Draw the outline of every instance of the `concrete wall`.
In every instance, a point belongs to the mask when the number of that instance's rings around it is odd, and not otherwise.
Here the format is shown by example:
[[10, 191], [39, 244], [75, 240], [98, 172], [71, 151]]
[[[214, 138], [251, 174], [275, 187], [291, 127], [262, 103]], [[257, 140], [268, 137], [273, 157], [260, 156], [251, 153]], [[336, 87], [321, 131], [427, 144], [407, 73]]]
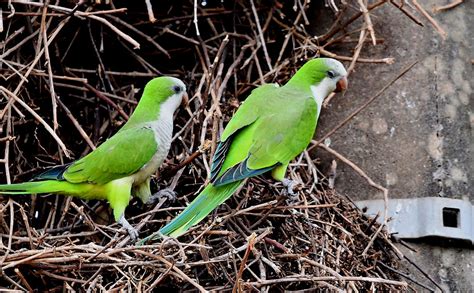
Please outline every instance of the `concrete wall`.
[[[374, 23], [377, 36], [384, 39], [384, 43], [375, 47], [368, 43], [362, 52], [362, 56], [394, 57], [397, 61], [394, 65], [359, 64], [349, 82], [350, 87], [345, 96], [333, 100], [321, 117], [318, 132], [319, 137], [330, 130], [401, 71], [405, 66], [415, 60], [420, 60], [415, 67], [347, 125], [332, 136], [332, 147], [359, 165], [373, 179], [390, 189], [390, 198], [404, 198], [438, 196], [474, 201], [473, 195], [474, 185], [472, 178], [474, 167], [473, 151], [474, 111], [473, 94], [474, 24], [474, 1], [467, 0], [455, 9], [433, 15], [439, 23], [449, 34], [445, 42], [422, 16], [418, 17], [425, 23], [425, 27], [419, 27], [394, 7], [387, 5], [373, 13], [372, 19]], [[474, 254], [472, 249], [442, 247], [432, 243], [412, 244], [419, 249], [419, 253], [407, 253], [427, 269], [436, 280], [450, 291], [474, 291]], [[350, 169], [340, 163], [336, 187], [356, 200], [381, 198], [381, 195]], [[436, 0], [419, 1], [429, 12], [434, 5], [444, 5], [448, 1]], [[327, 165], [332, 158], [319, 149], [316, 154], [322, 156], [323, 164]]]

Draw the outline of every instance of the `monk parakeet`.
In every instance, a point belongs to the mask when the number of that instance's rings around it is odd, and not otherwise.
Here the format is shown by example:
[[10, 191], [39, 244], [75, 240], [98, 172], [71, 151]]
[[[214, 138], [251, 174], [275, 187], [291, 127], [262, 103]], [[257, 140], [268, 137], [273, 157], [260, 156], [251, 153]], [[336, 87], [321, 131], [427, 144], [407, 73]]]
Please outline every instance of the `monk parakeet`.
[[52, 193], [68, 195], [88, 200], [92, 199], [107, 200], [113, 210], [114, 217], [128, 232], [132, 239], [137, 239], [138, 233], [125, 219], [124, 212], [129, 203], [132, 194], [145, 203], [150, 200], [152, 195], [150, 189], [150, 178], [162, 163], [168, 154], [172, 138], [173, 124], [173, 114], [180, 104], [187, 101], [186, 88], [181, 80], [171, 77], [158, 77], [147, 83], [142, 96], [134, 112], [124, 126], [114, 135], [85, 157], [69, 164], [54, 167], [35, 177], [32, 182], [7, 185], [0, 185], [0, 194], [25, 194]]
[[[326, 58], [316, 58], [305, 63], [286, 84], [280, 87], [276, 84], [265, 84], [255, 89], [234, 115], [227, 125], [221, 136], [212, 161], [210, 177], [210, 182], [185, 210], [157, 233], [167, 236], [177, 237], [186, 232], [189, 228], [198, 223], [208, 214], [232, 195], [243, 183], [245, 179], [267, 172], [271, 172], [273, 178], [282, 182], [287, 189], [289, 194], [293, 193], [293, 182], [284, 177], [289, 163], [307, 147], [314, 134], [323, 101], [331, 92], [345, 90], [347, 86], [347, 73], [343, 65], [337, 60]], [[156, 238], [154, 234], [145, 240]]]

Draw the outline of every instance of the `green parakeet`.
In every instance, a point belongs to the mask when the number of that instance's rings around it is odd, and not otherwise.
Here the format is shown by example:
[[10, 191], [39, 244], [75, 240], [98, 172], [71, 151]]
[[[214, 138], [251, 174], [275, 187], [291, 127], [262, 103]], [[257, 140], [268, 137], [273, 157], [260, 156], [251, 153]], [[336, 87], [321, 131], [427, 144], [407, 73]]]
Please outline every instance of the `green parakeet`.
[[[343, 65], [337, 60], [326, 58], [316, 58], [305, 63], [286, 84], [280, 87], [276, 84], [266, 84], [256, 88], [240, 107], [229, 122], [222, 134], [212, 161], [210, 182], [205, 188], [184, 211], [159, 231], [162, 235], [176, 237], [181, 235], [194, 225], [198, 223], [215, 208], [229, 198], [243, 183], [245, 179], [271, 171], [272, 177], [281, 182], [288, 189], [288, 193], [292, 194], [294, 182], [284, 177], [289, 163], [307, 147], [314, 134], [323, 101], [331, 92], [345, 90], [347, 86], [347, 73]], [[154, 234], [144, 240], [155, 238]]]
[[145, 203], [150, 200], [152, 195], [150, 189], [150, 176], [155, 173], [166, 157], [169, 151], [172, 138], [173, 126], [173, 114], [180, 104], [187, 101], [186, 87], [182, 81], [176, 78], [166, 76], [155, 78], [147, 83], [142, 96], [134, 112], [129, 119], [118, 132], [85, 157], [69, 164], [54, 167], [35, 177], [32, 182], [7, 185], [0, 185], [0, 194], [26, 194], [49, 193], [62, 194], [87, 199], [107, 200], [113, 210], [114, 217], [128, 232], [132, 239], [136, 239], [139, 233], [125, 220], [124, 212], [129, 203], [132, 194]]

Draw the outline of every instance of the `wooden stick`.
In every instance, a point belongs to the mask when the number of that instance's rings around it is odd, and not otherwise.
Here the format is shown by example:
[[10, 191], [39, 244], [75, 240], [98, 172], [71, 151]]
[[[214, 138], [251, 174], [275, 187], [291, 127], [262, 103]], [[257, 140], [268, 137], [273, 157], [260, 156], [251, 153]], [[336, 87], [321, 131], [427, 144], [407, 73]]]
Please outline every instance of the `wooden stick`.
[[41, 123], [50, 134], [56, 141], [66, 156], [69, 158], [71, 157], [69, 151], [65, 145], [52, 128], [29, 106], [19, 98], [12, 92], [2, 86], [0, 86], [0, 90], [6, 98], [10, 98], [15, 100], [17, 102], [31, 114], [37, 121]]
[[434, 19], [418, 2], [417, 0], [412, 0], [412, 1], [414, 5], [417, 9], [433, 26], [436, 30], [441, 36], [443, 40], [446, 40], [448, 34], [447, 33]]

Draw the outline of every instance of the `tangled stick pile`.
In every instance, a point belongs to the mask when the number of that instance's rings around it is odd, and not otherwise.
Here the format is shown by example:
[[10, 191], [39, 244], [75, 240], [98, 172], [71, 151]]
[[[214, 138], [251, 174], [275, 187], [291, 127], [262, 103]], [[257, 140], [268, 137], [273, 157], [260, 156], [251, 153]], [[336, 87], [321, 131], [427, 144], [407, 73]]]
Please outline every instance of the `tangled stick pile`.
[[[46, 5], [35, 2], [13, 0], [2, 11], [3, 39], [1, 45], [0, 70], [2, 74], [0, 119], [2, 124], [0, 142], [4, 148], [2, 183], [24, 181], [47, 167], [69, 162], [86, 154], [111, 135], [124, 123], [134, 108], [144, 84], [153, 77], [164, 74], [178, 76], [188, 83], [192, 113], [180, 111], [176, 118], [176, 130], [171, 152], [154, 185], [173, 188], [179, 195], [177, 202], [170, 203], [163, 200], [149, 207], [134, 201], [127, 210], [127, 216], [143, 237], [157, 230], [180, 211], [206, 181], [209, 173], [209, 162], [221, 131], [243, 98], [257, 85], [268, 82], [285, 82], [306, 59], [321, 55], [345, 61], [350, 73], [358, 62], [393, 63], [393, 59], [361, 57], [367, 42], [377, 42], [370, 13], [384, 4], [399, 9], [417, 23], [424, 13], [414, 0], [415, 7], [383, 0], [367, 5], [362, 0], [345, 5], [327, 1], [327, 6], [306, 1], [225, 1], [197, 3], [189, 0], [165, 2], [154, 8], [149, 1], [91, 3], [60, 1]], [[375, 220], [366, 218], [349, 200], [333, 189], [334, 167], [329, 174], [323, 174], [316, 168], [315, 159], [306, 151], [290, 167], [289, 176], [301, 183], [299, 203], [289, 205], [280, 193], [282, 188], [265, 176], [249, 180], [243, 189], [198, 226], [177, 241], [172, 239], [140, 247], [132, 246], [125, 232], [111, 218], [106, 203], [58, 196], [4, 196], [0, 206], [1, 286], [16, 289], [89, 290], [150, 290], [157, 287], [178, 290], [292, 290], [312, 288], [327, 288], [333, 290], [398, 289], [428, 287], [413, 279], [399, 260], [404, 257], [391, 242], [390, 237]], [[333, 23], [323, 35], [315, 37], [312, 28], [318, 23], [313, 14], [322, 10], [334, 16]], [[348, 44], [355, 45], [343, 56], [331, 52]], [[344, 162], [353, 164], [326, 146], [322, 146]], [[386, 191], [368, 178], [371, 185]]]

